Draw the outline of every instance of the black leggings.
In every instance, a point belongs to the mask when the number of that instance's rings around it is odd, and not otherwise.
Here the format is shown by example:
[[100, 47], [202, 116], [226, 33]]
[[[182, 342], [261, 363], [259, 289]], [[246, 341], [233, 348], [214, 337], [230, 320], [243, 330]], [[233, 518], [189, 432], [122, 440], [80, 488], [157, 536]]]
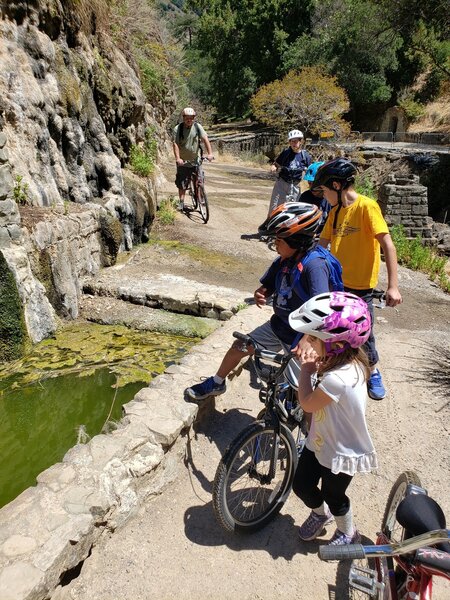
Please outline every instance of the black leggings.
[[[334, 516], [343, 516], [348, 512], [350, 505], [350, 501], [348, 497], [345, 493], [353, 477], [343, 473], [333, 474], [331, 470], [321, 465], [313, 452], [304, 447], [300, 457], [296, 472], [294, 477], [293, 488], [294, 493], [304, 502], [306, 506], [312, 509], [320, 507], [324, 501], [326, 502]], [[320, 479], [322, 480], [320, 490], [318, 484]]]

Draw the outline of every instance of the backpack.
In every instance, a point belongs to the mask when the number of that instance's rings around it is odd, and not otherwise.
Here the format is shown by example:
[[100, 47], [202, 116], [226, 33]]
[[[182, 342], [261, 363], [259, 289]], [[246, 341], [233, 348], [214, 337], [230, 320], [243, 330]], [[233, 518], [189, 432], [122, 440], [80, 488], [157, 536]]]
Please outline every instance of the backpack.
[[[342, 274], [342, 267], [338, 259], [331, 254], [330, 251], [321, 246], [317, 246], [312, 250], [311, 250], [301, 262], [303, 268], [307, 265], [309, 261], [315, 258], [323, 258], [327, 263], [329, 271], [329, 279], [331, 287], [331, 291], [343, 291], [344, 289]], [[301, 284], [301, 270], [298, 268], [295, 273], [292, 285], [299, 297], [305, 302], [310, 298]]]

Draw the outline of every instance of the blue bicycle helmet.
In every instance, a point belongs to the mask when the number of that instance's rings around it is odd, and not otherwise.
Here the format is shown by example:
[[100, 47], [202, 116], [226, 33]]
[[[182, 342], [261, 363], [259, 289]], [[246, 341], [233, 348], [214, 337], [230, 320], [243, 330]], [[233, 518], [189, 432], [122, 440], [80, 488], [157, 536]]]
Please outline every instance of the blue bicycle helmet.
[[310, 165], [307, 170], [302, 180], [310, 182], [314, 181], [317, 171], [324, 163], [324, 161], [318, 161], [320, 162], [315, 162]]

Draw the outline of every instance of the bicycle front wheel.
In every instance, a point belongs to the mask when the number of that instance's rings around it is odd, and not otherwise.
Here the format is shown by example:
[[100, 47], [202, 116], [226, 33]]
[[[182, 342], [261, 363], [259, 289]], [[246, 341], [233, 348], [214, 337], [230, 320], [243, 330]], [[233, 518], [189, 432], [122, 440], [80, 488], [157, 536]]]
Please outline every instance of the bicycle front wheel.
[[278, 435], [273, 427], [263, 422], [255, 422], [243, 431], [229, 446], [217, 468], [213, 488], [213, 507], [218, 522], [228, 532], [254, 532], [262, 528], [276, 516], [284, 504], [290, 492], [297, 464], [297, 454], [294, 440], [290, 432], [284, 425], [280, 423], [280, 431]]
[[206, 225], [209, 219], [209, 209], [208, 202], [205, 190], [202, 186], [199, 186], [197, 191], [198, 195], [198, 207], [203, 220]]

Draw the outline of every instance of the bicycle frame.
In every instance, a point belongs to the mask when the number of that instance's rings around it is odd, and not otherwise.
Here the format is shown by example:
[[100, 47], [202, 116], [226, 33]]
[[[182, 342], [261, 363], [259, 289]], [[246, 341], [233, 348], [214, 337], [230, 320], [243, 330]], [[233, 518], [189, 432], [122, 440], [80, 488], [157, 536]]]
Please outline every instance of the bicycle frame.
[[[450, 576], [419, 563], [413, 561], [403, 556], [420, 549], [425, 550], [425, 547], [442, 542], [448, 541], [450, 534], [450, 530], [435, 530], [409, 539], [397, 544], [390, 544], [386, 535], [382, 533], [378, 534], [377, 545], [364, 547], [366, 557], [376, 556], [377, 569], [380, 569], [380, 554], [387, 558], [388, 580], [392, 600], [399, 600], [399, 596], [395, 576], [395, 566], [400, 567], [405, 574], [404, 590], [409, 594], [414, 594], [409, 597], [419, 600], [431, 600], [432, 594], [432, 581], [434, 575], [446, 578], [450, 581]], [[426, 548], [431, 554], [441, 552], [434, 547]]]
[[[378, 534], [377, 545], [367, 545], [356, 544], [338, 547], [322, 546], [319, 550], [319, 556], [324, 560], [336, 560], [365, 558], [374, 560], [376, 570], [352, 567], [349, 574], [350, 585], [374, 597], [378, 590], [384, 593], [385, 585], [382, 575], [387, 576], [387, 583], [390, 589], [390, 599], [397, 600], [409, 598], [419, 600], [431, 600], [433, 576], [438, 576], [450, 580], [450, 573], [440, 569], [436, 566], [420, 563], [416, 557], [410, 554], [418, 550], [439, 557], [447, 554], [429, 546], [448, 541], [450, 537], [450, 530], [440, 529], [421, 534], [400, 542], [390, 542], [386, 535], [382, 533]], [[400, 589], [397, 589], [396, 566], [400, 568], [405, 574], [405, 580]]]

